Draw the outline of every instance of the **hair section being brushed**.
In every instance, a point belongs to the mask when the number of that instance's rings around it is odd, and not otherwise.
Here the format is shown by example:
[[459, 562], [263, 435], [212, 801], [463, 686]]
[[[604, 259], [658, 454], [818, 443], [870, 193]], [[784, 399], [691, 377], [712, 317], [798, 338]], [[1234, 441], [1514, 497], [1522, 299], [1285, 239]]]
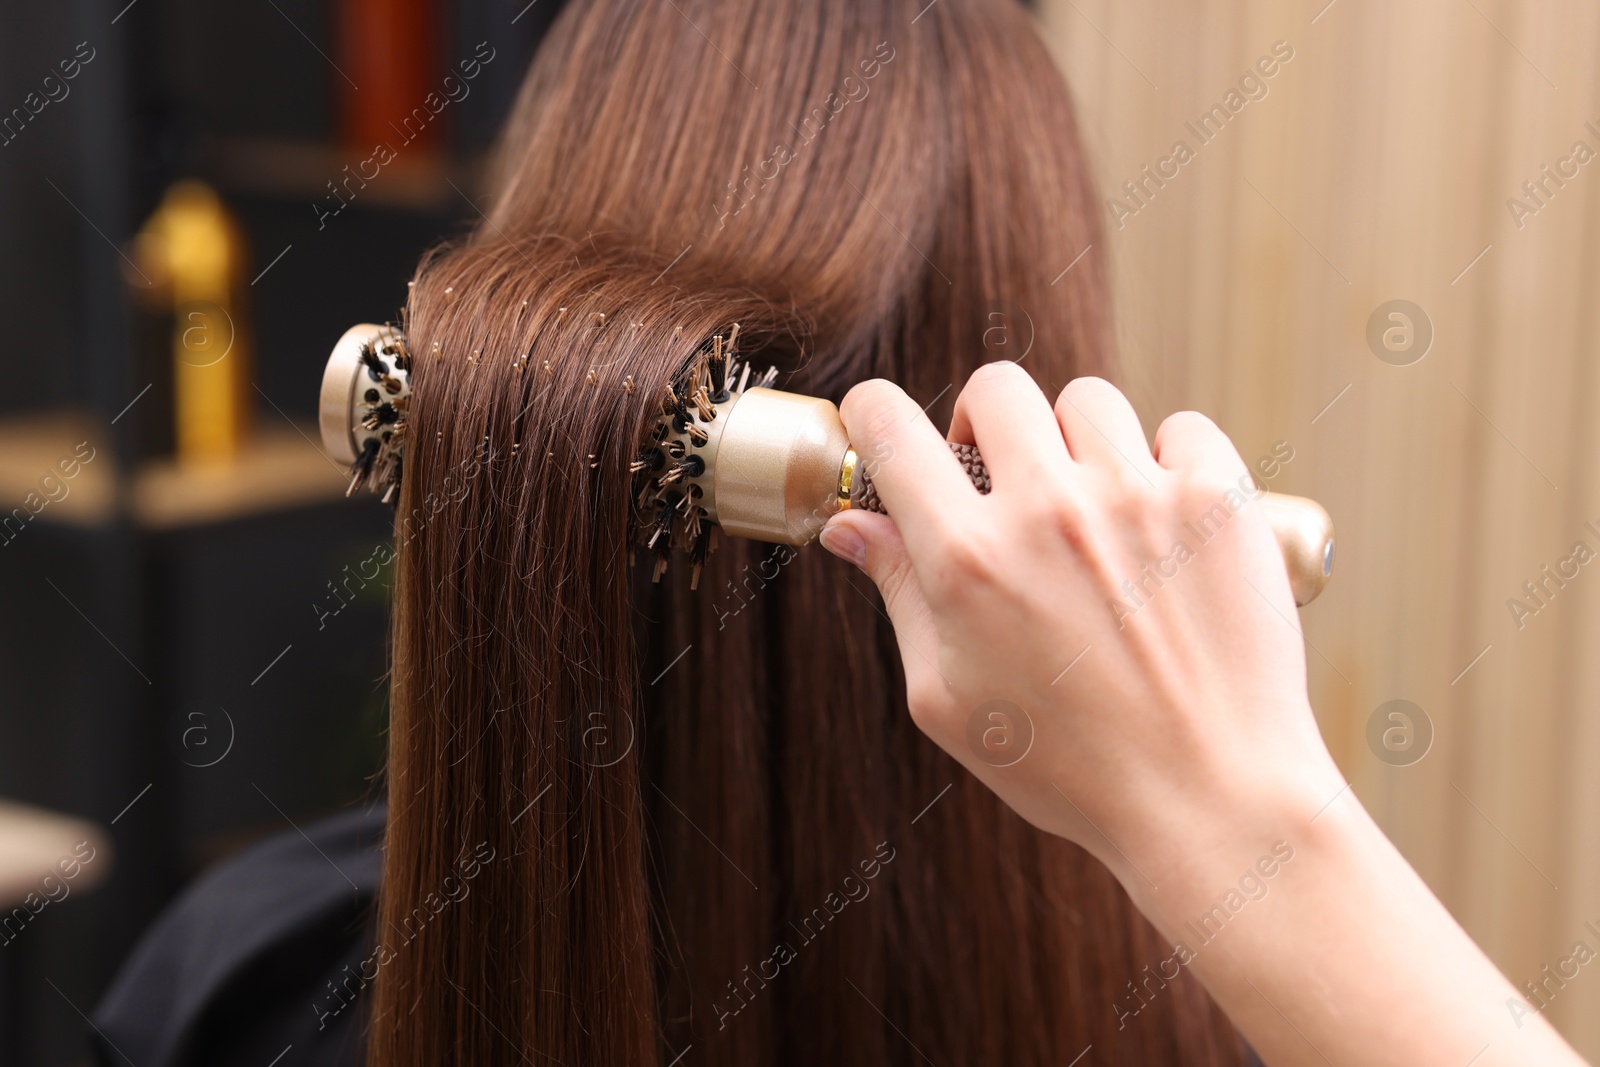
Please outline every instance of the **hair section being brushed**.
[[662, 393], [706, 339], [738, 327], [743, 355], [784, 371], [779, 387], [834, 398], [863, 377], [890, 377], [944, 419], [957, 388], [986, 359], [1018, 358], [1048, 391], [1111, 366], [1110, 322], [1098, 206], [1064, 82], [1015, 0], [570, 0], [536, 59], [498, 151], [480, 226], [420, 264], [405, 315], [414, 369], [394, 615], [388, 835], [367, 1050], [372, 1067], [437, 1065], [1068, 1064], [1092, 1043], [1094, 1063], [1220, 1067], [1241, 1062], [1237, 1036], [1190, 977], [1156, 973], [1172, 953], [1104, 869], [1076, 848], [1027, 826], [917, 731], [906, 714], [897, 645], [870, 582], [820, 551], [723, 539], [694, 592], [682, 566], [652, 585], [648, 555], [630, 563], [631, 463], [660, 410]]
[[[663, 265], [589, 252], [582, 267], [571, 263], [565, 241], [558, 252], [534, 243], [524, 250], [561, 272], [530, 285], [528, 264], [508, 245], [466, 245], [430, 260], [414, 288], [406, 325], [414, 348], [412, 417], [398, 527], [401, 541], [389, 771], [390, 841], [380, 933], [402, 940], [394, 961], [379, 969], [380, 1011], [373, 1019], [372, 1046], [393, 1062], [500, 1062], [516, 1046], [537, 1047], [554, 1062], [648, 1062], [656, 1052], [655, 995], [639, 746], [600, 745], [586, 731], [633, 729], [639, 669], [630, 632], [629, 463], [668, 383], [706, 336], [737, 313], [758, 334], [767, 311], [757, 300], [704, 287], [694, 297], [649, 283]], [[480, 846], [494, 856], [464, 883], [457, 860]], [[404, 923], [431, 894], [441, 911]], [[417, 1002], [440, 1010], [408, 1011]]]

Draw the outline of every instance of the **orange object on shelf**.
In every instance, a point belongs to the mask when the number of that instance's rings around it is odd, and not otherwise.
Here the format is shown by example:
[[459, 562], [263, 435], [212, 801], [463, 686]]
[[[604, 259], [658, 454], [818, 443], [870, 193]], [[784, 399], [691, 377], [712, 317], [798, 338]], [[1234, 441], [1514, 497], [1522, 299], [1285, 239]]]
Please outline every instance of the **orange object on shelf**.
[[436, 87], [437, 61], [435, 43], [440, 31], [440, 14], [433, 0], [340, 0], [338, 7], [339, 66], [348, 78], [334, 81], [341, 91], [340, 111], [343, 141], [353, 149], [370, 150], [382, 141], [398, 145], [401, 140], [428, 151], [438, 146], [437, 126], [432, 123], [399, 134], [398, 128]]

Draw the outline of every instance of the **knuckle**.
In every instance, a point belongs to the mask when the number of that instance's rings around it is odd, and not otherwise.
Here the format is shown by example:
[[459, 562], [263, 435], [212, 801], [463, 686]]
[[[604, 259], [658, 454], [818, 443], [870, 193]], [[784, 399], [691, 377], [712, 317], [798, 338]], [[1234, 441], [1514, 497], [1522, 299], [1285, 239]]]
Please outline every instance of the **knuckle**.
[[1133, 547], [1137, 551], [1147, 550], [1161, 539], [1158, 532], [1167, 525], [1167, 516], [1160, 493], [1141, 480], [1108, 475], [1105, 489], [1098, 498], [1096, 515], [1099, 525], [1092, 531], [1098, 535], [1097, 543], [1102, 547], [1115, 544]]
[[1199, 412], [1187, 410], [1173, 413], [1163, 420], [1157, 431], [1157, 442], [1170, 442], [1187, 437], [1221, 432], [1214, 422], [1207, 416]]
[[998, 360], [982, 364], [971, 374], [963, 391], [971, 397], [981, 397], [997, 391], [1011, 389], [1021, 382], [1031, 383], [1032, 379], [1026, 370], [1010, 360]]
[[979, 365], [971, 376], [973, 380], [990, 381], [1014, 381], [1020, 378], [1031, 380], [1026, 370], [1012, 360], [994, 360]]
[[855, 414], [855, 429], [851, 436], [856, 439], [876, 443], [887, 443], [889, 448], [893, 448], [892, 442], [897, 438], [904, 423], [903, 417], [894, 407], [886, 405], [876, 405]]
[[1110, 488], [1108, 492], [1113, 499], [1127, 498], [1136, 506], [1147, 500], [1154, 490], [1151, 472], [1144, 467], [1138, 466], [1133, 459], [1123, 456], [1115, 456], [1100, 469]]
[[875, 439], [892, 434], [902, 421], [895, 402], [900, 391], [891, 383], [882, 379], [870, 379], [859, 383], [849, 390], [840, 404], [840, 416], [856, 438]]
[[1120, 391], [1113, 384], [1103, 377], [1092, 375], [1085, 375], [1073, 379], [1062, 389], [1062, 395], [1075, 398], [1106, 395], [1121, 396]]
[[941, 719], [946, 696], [941, 682], [929, 672], [923, 671], [908, 679], [906, 685], [906, 695], [908, 711], [915, 725], [926, 733], [935, 727]]
[[1061, 482], [1052, 480], [1039, 488], [1033, 495], [1028, 506], [1029, 518], [1046, 529], [1057, 530], [1073, 537], [1082, 531], [1091, 520], [1091, 509], [1089, 503], [1080, 492]]
[[1068, 408], [1079, 407], [1096, 402], [1107, 397], [1122, 397], [1120, 391], [1106, 379], [1095, 376], [1083, 376], [1072, 380], [1061, 390], [1055, 406], [1058, 411]]
[[1097, 559], [1103, 556], [1107, 545], [1118, 543], [1144, 544], [1152, 539], [1152, 532], [1162, 524], [1161, 490], [1136, 476], [1124, 477], [1110, 470], [1096, 472], [1092, 480], [1057, 487], [1040, 495], [1042, 512], [1038, 517], [1042, 526], [1080, 558]]
[[986, 536], [973, 530], [968, 529], [944, 540], [941, 553], [942, 563], [937, 572], [936, 586], [946, 598], [968, 596], [975, 590], [990, 587], [998, 577], [997, 552]]
[[1106, 509], [1110, 518], [1123, 528], [1139, 528], [1149, 525], [1159, 505], [1157, 493], [1143, 481], [1114, 471], [1109, 477], [1110, 487], [1105, 495]]
[[1213, 420], [1202, 412], [1191, 410], [1183, 410], [1170, 414], [1162, 425], [1172, 424], [1175, 429], [1195, 429], [1220, 432]]

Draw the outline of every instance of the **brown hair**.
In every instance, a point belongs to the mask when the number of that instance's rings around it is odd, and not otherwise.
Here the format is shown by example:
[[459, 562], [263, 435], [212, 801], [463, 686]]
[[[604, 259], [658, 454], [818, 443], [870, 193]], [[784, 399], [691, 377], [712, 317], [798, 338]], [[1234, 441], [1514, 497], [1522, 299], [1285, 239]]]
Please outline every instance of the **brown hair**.
[[868, 581], [824, 552], [723, 539], [695, 593], [682, 566], [651, 586], [647, 559], [630, 564], [630, 464], [669, 383], [704, 339], [740, 323], [742, 350], [785, 371], [781, 387], [835, 398], [865, 376], [891, 377], [941, 415], [972, 368], [990, 357], [1020, 358], [1048, 390], [1107, 366], [1110, 344], [1102, 250], [1063, 268], [1100, 239], [1097, 209], [1064, 84], [1015, 0], [672, 0], [573, 0], [542, 48], [506, 132], [487, 216], [467, 238], [421, 264], [407, 310], [414, 388], [398, 533], [387, 857], [379, 919], [368, 1063], [375, 1065], [500, 1064], [1067, 1063], [1093, 1043], [1093, 1063], [1237, 1064], [1239, 1040], [1192, 978], [1157, 975], [1172, 953], [1095, 861], [1026, 825], [919, 733], [907, 717], [895, 641]]

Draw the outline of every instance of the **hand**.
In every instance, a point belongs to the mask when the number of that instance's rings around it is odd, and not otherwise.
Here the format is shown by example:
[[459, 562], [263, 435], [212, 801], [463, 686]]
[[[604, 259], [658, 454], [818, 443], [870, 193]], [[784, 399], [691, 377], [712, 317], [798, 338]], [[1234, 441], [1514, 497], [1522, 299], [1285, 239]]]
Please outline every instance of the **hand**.
[[911, 713], [919, 727], [1036, 826], [1078, 842], [1110, 868], [1175, 950], [1166, 962], [1196, 974], [1268, 1064], [1362, 1063], [1387, 1067], [1581, 1064], [1580, 1060], [1470, 940], [1360, 806], [1326, 752], [1309, 707], [1298, 621], [1277, 543], [1257, 507], [1246, 466], [1225, 436], [1200, 414], [1180, 413], [1163, 422], [1150, 448], [1131, 405], [1106, 381], [1084, 377], [1069, 384], [1053, 407], [1014, 363], [981, 367], [958, 398], [950, 438], [980, 446], [994, 491], [979, 496], [918, 406], [887, 381], [864, 382], [847, 395], [841, 411], [859, 455], [886, 457], [871, 474], [891, 516], [849, 511], [834, 516], [822, 534], [825, 547], [863, 567], [882, 593], [900, 645]]
[[849, 510], [831, 519], [823, 545], [860, 565], [880, 589], [899, 640], [912, 716], [919, 727], [1036, 826], [1078, 842], [1110, 867], [1136, 896], [1207, 843], [1232, 851], [1262, 850], [1269, 842], [1229, 842], [1265, 802], [1311, 815], [1344, 785], [1317, 731], [1306, 696], [1304, 652], [1282, 559], [1245, 463], [1214, 423], [1190, 411], [1166, 419], [1151, 448], [1128, 400], [1101, 378], [1081, 378], [1068, 385], [1053, 407], [1022, 368], [1004, 361], [979, 368], [957, 399], [950, 439], [978, 444], [991, 473], [992, 493], [978, 494], [919, 407], [891, 382], [865, 381], [846, 396], [841, 412], [859, 454], [889, 456], [871, 474], [891, 518]]

